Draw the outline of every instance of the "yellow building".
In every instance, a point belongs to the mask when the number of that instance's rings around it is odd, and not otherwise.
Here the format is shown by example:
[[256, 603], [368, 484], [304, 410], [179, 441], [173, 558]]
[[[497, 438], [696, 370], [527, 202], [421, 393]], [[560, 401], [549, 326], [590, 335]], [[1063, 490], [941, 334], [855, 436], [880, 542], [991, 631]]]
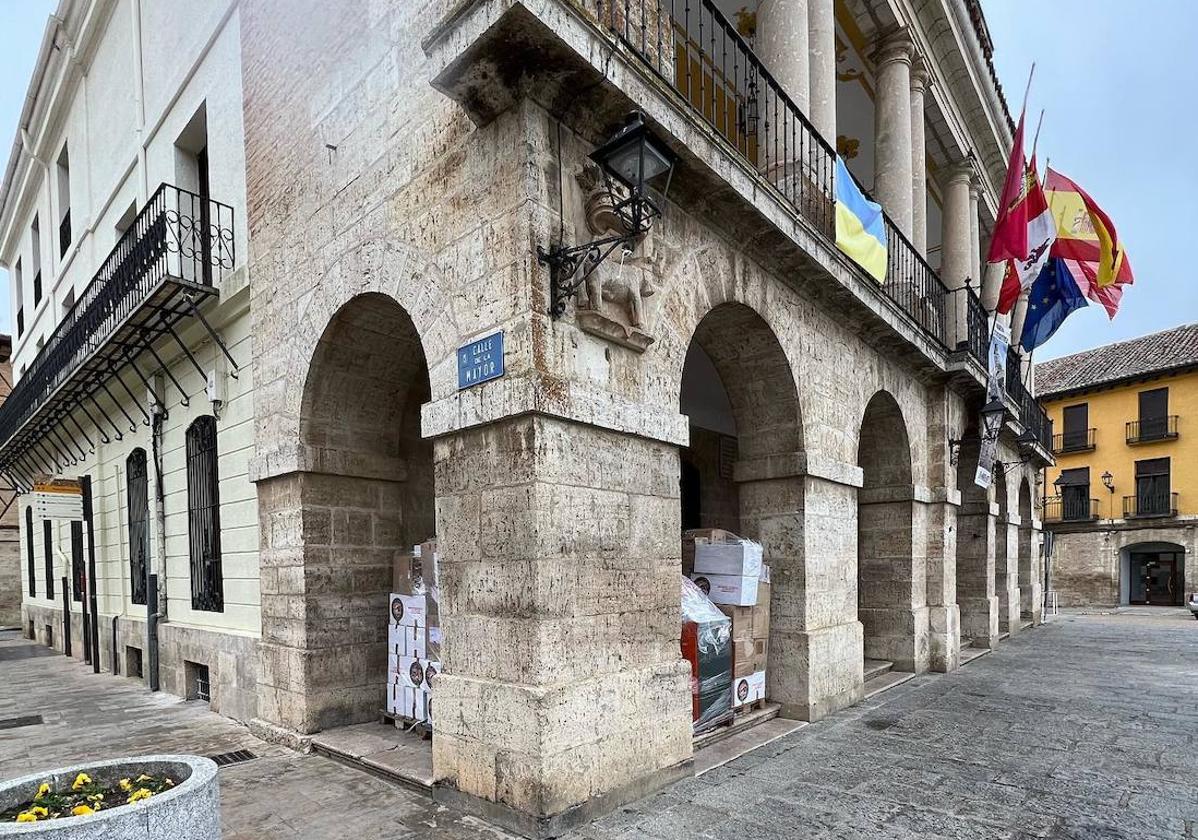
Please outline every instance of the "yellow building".
[[1053, 447], [1057, 463], [1045, 471], [1043, 523], [1053, 534], [1048, 587], [1056, 592], [1061, 605], [1130, 604], [1177, 606], [1198, 586], [1195, 534], [1198, 529], [1198, 322], [1038, 364], [1035, 371], [1038, 394], [1053, 424]]

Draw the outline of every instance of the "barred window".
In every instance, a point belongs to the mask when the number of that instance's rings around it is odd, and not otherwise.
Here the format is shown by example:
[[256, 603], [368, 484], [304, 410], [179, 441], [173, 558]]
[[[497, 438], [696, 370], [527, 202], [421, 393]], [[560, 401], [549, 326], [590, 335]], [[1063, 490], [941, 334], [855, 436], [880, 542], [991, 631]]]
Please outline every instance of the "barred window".
[[73, 590], [73, 601], [82, 602], [85, 588], [85, 571], [83, 545], [83, 523], [79, 521], [70, 521], [71, 562]]
[[132, 603], [146, 604], [146, 577], [149, 554], [147, 454], [143, 448], [136, 448], [128, 457], [126, 463], [128, 518], [130, 546], [130, 572]]
[[196, 419], [187, 430], [186, 439], [189, 533], [192, 597], [192, 609], [218, 612], [223, 611], [223, 580], [221, 564], [216, 422], [214, 416], [206, 415]]
[[30, 597], [36, 597], [37, 592], [36, 585], [35, 570], [34, 547], [34, 536], [33, 532], [34, 528], [33, 507], [31, 502], [26, 508], [27, 565], [29, 593]]
[[43, 519], [44, 552], [46, 583], [46, 597], [53, 600], [55, 596], [54, 581], [53, 546], [53, 527], [51, 519]]

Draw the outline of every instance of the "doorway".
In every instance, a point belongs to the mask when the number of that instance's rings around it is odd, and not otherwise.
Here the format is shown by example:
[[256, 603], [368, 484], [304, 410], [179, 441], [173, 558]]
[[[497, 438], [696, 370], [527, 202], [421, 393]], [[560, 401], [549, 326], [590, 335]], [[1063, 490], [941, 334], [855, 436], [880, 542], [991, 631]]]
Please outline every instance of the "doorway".
[[1183, 553], [1176, 551], [1132, 551], [1129, 555], [1129, 604], [1155, 606], [1181, 606], [1184, 602]]

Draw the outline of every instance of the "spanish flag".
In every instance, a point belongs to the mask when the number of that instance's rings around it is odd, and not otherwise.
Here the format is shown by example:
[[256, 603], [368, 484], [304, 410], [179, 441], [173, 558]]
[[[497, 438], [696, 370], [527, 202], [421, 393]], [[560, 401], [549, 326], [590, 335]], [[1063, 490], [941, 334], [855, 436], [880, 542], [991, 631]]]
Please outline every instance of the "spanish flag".
[[835, 213], [835, 231], [837, 247], [857, 263], [879, 283], [885, 282], [887, 262], [887, 235], [881, 206], [866, 197], [845, 165], [841, 156], [836, 157], [835, 183], [836, 206]]
[[1056, 226], [1057, 238], [1052, 247], [1052, 256], [1061, 258], [1087, 297], [1103, 305], [1112, 319], [1119, 306], [1123, 286], [1132, 284], [1134, 279], [1126, 251], [1119, 241], [1115, 226], [1109, 217], [1079, 185], [1050, 168], [1046, 173], [1044, 187]]

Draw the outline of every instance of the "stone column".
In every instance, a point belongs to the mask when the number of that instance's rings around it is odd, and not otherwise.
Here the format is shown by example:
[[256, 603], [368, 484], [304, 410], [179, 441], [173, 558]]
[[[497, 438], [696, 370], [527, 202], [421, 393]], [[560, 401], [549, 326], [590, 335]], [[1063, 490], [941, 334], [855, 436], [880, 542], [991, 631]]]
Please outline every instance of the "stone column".
[[926, 507], [926, 599], [928, 606], [929, 639], [928, 662], [930, 670], [941, 672], [953, 671], [960, 665], [960, 612], [957, 602], [956, 566], [957, 512], [960, 502], [960, 492], [952, 488], [952, 472], [948, 442], [952, 436], [950, 418], [949, 391], [942, 386], [930, 390], [928, 401], [928, 444], [930, 500]]
[[981, 301], [988, 311], [993, 311], [997, 305], [1005, 272], [1005, 263], [987, 263], [983, 269], [982, 281], [979, 290]]
[[[809, 94], [811, 82], [808, 13], [808, 0], [765, 0], [757, 11], [757, 44], [762, 62], [792, 100], [804, 114], [810, 114], [810, 99]], [[828, 141], [835, 145], [834, 134]]]
[[978, 458], [978, 442], [975, 435], [974, 440], [963, 443], [960, 450], [957, 481], [962, 500], [957, 516], [956, 549], [956, 570], [957, 600], [960, 610], [960, 633], [962, 648], [972, 643], [978, 647], [992, 648], [996, 646], [999, 633], [997, 599], [995, 591], [995, 537], [998, 506], [989, 502], [988, 495], [973, 483], [973, 474]]
[[837, 135], [836, 122], [836, 82], [835, 19], [834, 0], [808, 0], [808, 30], [810, 65], [810, 120], [816, 129], [831, 146], [835, 147]]
[[1042, 624], [1042, 571], [1039, 560], [1041, 537], [1040, 523], [1036, 521], [1021, 520], [1019, 528], [1019, 546], [1020, 614], [1021, 620], [1029, 620], [1035, 625]]
[[912, 241], [920, 255], [926, 256], [927, 240], [927, 158], [925, 132], [925, 95], [928, 89], [930, 75], [925, 63], [918, 59], [912, 66], [911, 77], [911, 132], [912, 154], [912, 197], [913, 217]]
[[1020, 590], [1018, 578], [1019, 520], [1017, 516], [999, 517], [996, 522], [995, 561], [995, 592], [998, 602], [999, 633], [1005, 632], [1013, 635], [1021, 629], [1019, 604], [1020, 600]]
[[901, 29], [883, 39], [875, 54], [877, 92], [875, 114], [875, 176], [874, 195], [902, 232], [910, 237], [913, 229], [912, 208], [911, 65], [913, 48], [909, 35]]
[[969, 268], [969, 279], [974, 288], [980, 288], [983, 280], [981, 260], [980, 222], [979, 211], [981, 190], [979, 180], [975, 177], [970, 183], [969, 196], [970, 243], [971, 253]]
[[1028, 296], [1025, 292], [1019, 298], [1011, 314], [1011, 346], [1018, 347], [1021, 341], [1023, 328], [1026, 318], [1028, 303]]
[[967, 160], [948, 167], [942, 184], [943, 196], [941, 262], [940, 276], [950, 290], [964, 287], [969, 276], [972, 256], [971, 239], [971, 229], [969, 221], [971, 184], [973, 179], [973, 167]]

